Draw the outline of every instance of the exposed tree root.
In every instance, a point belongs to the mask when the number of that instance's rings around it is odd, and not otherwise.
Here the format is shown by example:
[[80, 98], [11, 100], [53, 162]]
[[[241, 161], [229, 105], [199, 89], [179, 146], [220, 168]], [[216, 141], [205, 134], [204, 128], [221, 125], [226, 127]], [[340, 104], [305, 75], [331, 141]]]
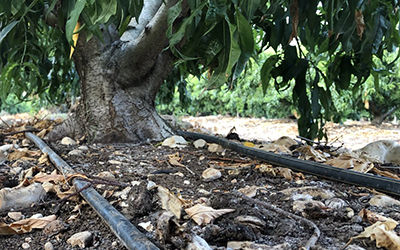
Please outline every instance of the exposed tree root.
[[303, 249], [307, 249], [308, 250], [314, 246], [320, 236], [320, 231], [316, 224], [309, 220], [305, 218], [286, 211], [275, 206], [271, 204], [258, 200], [249, 197], [237, 191], [236, 190], [235, 194], [245, 200], [253, 203], [266, 208], [280, 214], [295, 220], [300, 221], [314, 229], [314, 233], [313, 234], [306, 243]]

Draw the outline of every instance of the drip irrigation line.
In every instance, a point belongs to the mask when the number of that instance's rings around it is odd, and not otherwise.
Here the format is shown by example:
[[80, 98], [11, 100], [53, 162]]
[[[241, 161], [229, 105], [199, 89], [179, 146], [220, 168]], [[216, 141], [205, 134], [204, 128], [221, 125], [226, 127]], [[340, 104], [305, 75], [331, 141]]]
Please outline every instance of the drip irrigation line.
[[292, 169], [293, 170], [298, 171], [332, 180], [346, 183], [375, 189], [382, 192], [396, 195], [400, 195], [400, 181], [391, 178], [358, 172], [351, 170], [338, 168], [328, 165], [310, 161], [302, 160], [288, 156], [281, 155], [245, 146], [241, 144], [230, 141], [226, 139], [204, 134], [184, 131], [177, 131], [178, 134], [186, 138], [194, 140], [198, 139], [202, 139], [210, 142], [219, 144], [224, 147], [243, 154], [263, 160], [271, 164]]
[[[154, 250], [158, 248], [125, 217], [117, 210], [92, 187], [85, 188], [90, 182], [74, 178], [72, 182], [76, 189], [77, 190], [82, 190], [80, 194], [104, 221], [109, 226], [112, 231], [128, 249], [145, 249]], [[43, 153], [47, 153], [50, 160], [61, 173], [66, 177], [69, 175], [76, 173], [68, 164], [37, 136], [29, 132], [25, 133], [26, 137], [32, 141]]]

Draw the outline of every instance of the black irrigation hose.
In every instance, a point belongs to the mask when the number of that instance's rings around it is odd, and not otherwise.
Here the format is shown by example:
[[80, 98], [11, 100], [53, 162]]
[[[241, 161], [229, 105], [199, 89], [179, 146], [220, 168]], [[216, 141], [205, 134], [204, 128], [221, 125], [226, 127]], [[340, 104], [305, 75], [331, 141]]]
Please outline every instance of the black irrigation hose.
[[199, 139], [203, 139], [210, 142], [219, 144], [224, 147], [235, 151], [239, 153], [254, 157], [265, 161], [271, 164], [289, 168], [293, 170], [302, 172], [337, 181], [375, 189], [387, 193], [396, 195], [400, 195], [400, 181], [390, 178], [357, 172], [352, 170], [342, 169], [319, 163], [276, 154], [269, 152], [244, 146], [238, 143], [233, 142], [226, 139], [214, 136], [191, 132], [181, 131], [177, 131], [178, 134], [186, 138], [194, 140]]
[[[126, 248], [131, 249], [149, 249], [153, 250], [158, 249], [152, 242], [148, 240], [144, 234], [139, 231], [136, 227], [117, 210], [92, 187], [84, 188], [90, 183], [82, 180], [73, 179], [73, 183], [77, 191], [83, 189], [80, 193], [81, 195], [105, 222], [116, 236], [122, 241]], [[43, 153], [47, 153], [49, 158], [59, 171], [65, 176], [76, 173], [60, 156], [59, 156], [38, 137], [29, 132], [25, 133], [26, 137], [32, 141]]]

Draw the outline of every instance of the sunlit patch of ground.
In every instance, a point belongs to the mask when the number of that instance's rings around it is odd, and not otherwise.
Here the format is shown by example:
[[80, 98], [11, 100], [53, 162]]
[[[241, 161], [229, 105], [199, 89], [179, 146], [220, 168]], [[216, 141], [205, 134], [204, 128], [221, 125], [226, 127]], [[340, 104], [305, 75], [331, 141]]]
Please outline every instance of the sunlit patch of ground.
[[[183, 117], [182, 120], [189, 122], [196, 128], [205, 128], [211, 132], [226, 136], [234, 126], [237, 132], [242, 139], [251, 140], [272, 141], [277, 139], [282, 136], [288, 136], [294, 138], [298, 135], [297, 124], [296, 120], [282, 119], [269, 119], [247, 118], [234, 117], [216, 116], [207, 116], [203, 117]], [[372, 125], [369, 121], [347, 121], [343, 124], [327, 123], [326, 127], [328, 134], [328, 138], [330, 142], [344, 143], [344, 146], [350, 149], [358, 149], [373, 141], [382, 140], [400, 140], [400, 124], [385, 123], [379, 126]]]

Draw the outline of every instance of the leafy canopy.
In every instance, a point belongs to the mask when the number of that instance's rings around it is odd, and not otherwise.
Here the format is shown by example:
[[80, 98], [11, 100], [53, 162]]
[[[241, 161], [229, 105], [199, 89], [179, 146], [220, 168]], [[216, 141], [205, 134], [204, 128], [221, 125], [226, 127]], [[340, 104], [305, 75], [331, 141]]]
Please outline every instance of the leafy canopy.
[[[397, 52], [400, 41], [398, 0], [392, 0], [322, 0], [280, 0], [276, 1], [262, 0], [187, 0], [178, 2], [169, 10], [167, 36], [170, 42], [169, 48], [176, 57], [174, 73], [169, 77], [170, 83], [181, 83], [188, 74], [199, 76], [207, 71], [210, 89], [227, 83], [231, 89], [236, 86], [238, 77], [245, 70], [251, 56], [257, 61], [257, 54], [268, 52], [269, 56], [262, 65], [260, 72], [260, 81], [265, 92], [272, 80], [276, 90], [283, 90], [293, 85], [293, 98], [298, 107], [301, 116], [298, 120], [300, 134], [312, 138], [323, 136], [322, 126], [325, 120], [334, 118], [336, 110], [332, 100], [332, 92], [352, 89], [355, 94], [371, 74], [377, 79], [380, 74], [390, 74], [395, 61], [385, 61], [386, 53]], [[77, 77], [69, 56], [69, 48], [73, 43], [72, 36], [78, 20], [82, 25], [79, 31], [101, 38], [100, 25], [113, 23], [123, 34], [131, 17], [138, 17], [144, 0], [123, 1], [119, 0], [58, 0], [54, 1], [34, 0], [14, 0], [0, 2], [0, 41], [1, 101], [10, 93], [15, 93], [21, 98], [36, 94], [54, 97], [65, 94]]]

